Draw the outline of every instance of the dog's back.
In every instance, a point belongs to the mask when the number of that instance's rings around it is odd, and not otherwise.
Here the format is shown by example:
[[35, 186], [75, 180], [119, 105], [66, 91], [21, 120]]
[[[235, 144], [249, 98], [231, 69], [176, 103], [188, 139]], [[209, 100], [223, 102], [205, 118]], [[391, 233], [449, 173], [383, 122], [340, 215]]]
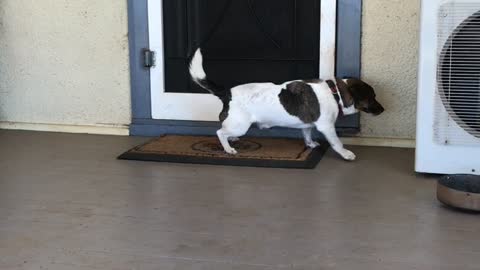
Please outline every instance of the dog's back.
[[[194, 81], [212, 94], [220, 98], [223, 104], [223, 109], [219, 116], [220, 120], [241, 121], [252, 123], [258, 123], [264, 127], [271, 127], [275, 126], [301, 128], [307, 126], [312, 126], [315, 121], [320, 117], [321, 107], [326, 108], [335, 103], [326, 85], [321, 80], [311, 81], [290, 81], [279, 85], [271, 83], [250, 83], [237, 86], [230, 89], [226, 89], [209, 80], [203, 68], [203, 57], [199, 48], [195, 53], [190, 65], [190, 73]], [[336, 108], [334, 105], [333, 109], [327, 111], [335, 112]], [[326, 103], [322, 105], [319, 103]]]

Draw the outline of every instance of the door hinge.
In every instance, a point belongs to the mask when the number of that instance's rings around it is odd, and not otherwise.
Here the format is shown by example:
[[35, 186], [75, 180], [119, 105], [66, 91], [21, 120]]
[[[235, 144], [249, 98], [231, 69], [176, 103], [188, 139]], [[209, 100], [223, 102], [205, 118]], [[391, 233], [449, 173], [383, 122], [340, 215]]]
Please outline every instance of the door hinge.
[[150, 68], [155, 67], [156, 63], [156, 52], [148, 49], [145, 49], [144, 52], [144, 67]]

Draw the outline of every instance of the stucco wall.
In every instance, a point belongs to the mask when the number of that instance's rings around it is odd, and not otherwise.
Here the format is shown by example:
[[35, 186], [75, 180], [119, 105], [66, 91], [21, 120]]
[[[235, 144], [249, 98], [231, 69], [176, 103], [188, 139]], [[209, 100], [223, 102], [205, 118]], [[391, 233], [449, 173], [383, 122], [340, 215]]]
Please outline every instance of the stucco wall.
[[130, 95], [128, 62], [127, 11], [125, 0], [0, 0], [0, 121], [31, 123], [42, 123], [109, 126], [122, 126], [130, 123]]
[[420, 0], [364, 0], [363, 5], [362, 69], [362, 77], [375, 88], [379, 99], [386, 109], [385, 113], [378, 117], [362, 116], [362, 136], [382, 137], [415, 138], [416, 98], [419, 31], [419, 22]]
[[[0, 121], [31, 123], [122, 126], [130, 123], [130, 95], [128, 63], [127, 16], [126, 0], [1, 0], [0, 9]], [[362, 116], [362, 136], [379, 137], [413, 138], [415, 131], [415, 108], [417, 61], [419, 0], [364, 0], [363, 28], [362, 77], [373, 85], [387, 110], [383, 115], [375, 118], [368, 116]]]

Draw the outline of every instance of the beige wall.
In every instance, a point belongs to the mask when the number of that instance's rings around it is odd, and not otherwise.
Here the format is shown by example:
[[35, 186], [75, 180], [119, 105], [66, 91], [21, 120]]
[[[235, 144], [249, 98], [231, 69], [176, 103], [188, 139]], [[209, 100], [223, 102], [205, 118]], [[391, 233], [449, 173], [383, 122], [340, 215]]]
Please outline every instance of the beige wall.
[[416, 100], [418, 46], [419, 38], [419, 16], [420, 0], [364, 0], [363, 7], [362, 68], [362, 77], [375, 88], [379, 99], [386, 109], [385, 113], [378, 117], [362, 116], [362, 136], [375, 137], [415, 138]]
[[88, 125], [112, 127], [125, 127], [130, 121], [130, 99], [126, 0], [0, 0], [0, 121], [6, 122]]
[[[124, 126], [130, 123], [130, 94], [128, 64], [127, 17], [126, 0], [1, 0], [0, 9], [0, 121], [31, 123], [43, 123], [112, 126]], [[415, 129], [415, 105], [417, 61], [419, 0], [364, 0], [362, 76], [377, 89], [378, 96], [388, 111], [376, 118], [366, 116], [362, 118], [362, 136], [375, 137], [413, 138]]]

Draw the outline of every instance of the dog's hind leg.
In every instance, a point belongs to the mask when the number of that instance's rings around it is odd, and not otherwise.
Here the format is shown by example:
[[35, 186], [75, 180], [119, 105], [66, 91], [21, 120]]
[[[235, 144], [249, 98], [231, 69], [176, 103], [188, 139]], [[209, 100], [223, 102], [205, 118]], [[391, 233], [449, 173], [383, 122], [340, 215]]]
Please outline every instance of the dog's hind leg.
[[[217, 131], [217, 135], [225, 151], [230, 154], [237, 154], [236, 150], [230, 146], [229, 142], [229, 138], [237, 138], [246, 134], [252, 123], [243, 117], [239, 118], [237, 113], [235, 117], [229, 116], [222, 124], [222, 128]], [[235, 115], [234, 113], [230, 115]]]
[[236, 125], [236, 126], [232, 128], [231, 126], [225, 125], [219, 130], [217, 131], [217, 135], [225, 151], [229, 154], [237, 154], [236, 150], [230, 146], [229, 142], [229, 138], [237, 138], [237, 140], [239, 136], [243, 136], [248, 130], [250, 126], [250, 124], [246, 125]]
[[319, 146], [320, 146], [320, 144], [312, 140], [311, 131], [312, 133], [312, 128], [310, 127], [308, 128], [306, 128], [302, 129], [303, 137], [304, 137], [305, 145], [310, 148], [315, 148]]
[[228, 141], [229, 133], [227, 129], [222, 128], [217, 131], [217, 135], [224, 150], [226, 152], [229, 154], [237, 154], [237, 151], [233, 148], [230, 145]]
[[233, 142], [235, 142], [241, 140], [237, 137], [230, 137], [229, 136], [228, 141]]

